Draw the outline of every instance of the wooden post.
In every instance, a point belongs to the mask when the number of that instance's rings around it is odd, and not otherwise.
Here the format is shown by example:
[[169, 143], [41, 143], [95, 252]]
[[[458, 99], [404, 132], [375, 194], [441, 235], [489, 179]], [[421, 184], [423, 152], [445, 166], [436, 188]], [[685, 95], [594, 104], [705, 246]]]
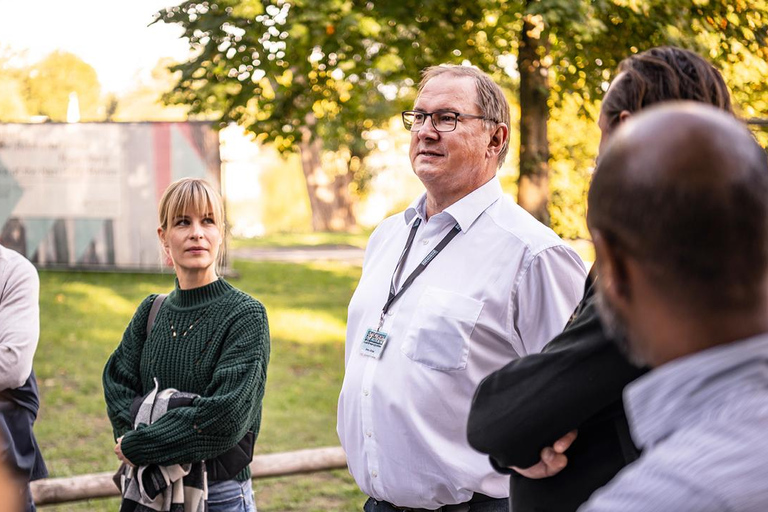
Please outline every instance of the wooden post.
[[[345, 453], [340, 447], [325, 447], [323, 448], [310, 449], [254, 456], [250, 466], [253, 479], [283, 476], [347, 468]], [[62, 478], [52, 478], [31, 482], [32, 494], [36, 505], [56, 504], [98, 498], [114, 497], [120, 494], [112, 479], [113, 471]]]

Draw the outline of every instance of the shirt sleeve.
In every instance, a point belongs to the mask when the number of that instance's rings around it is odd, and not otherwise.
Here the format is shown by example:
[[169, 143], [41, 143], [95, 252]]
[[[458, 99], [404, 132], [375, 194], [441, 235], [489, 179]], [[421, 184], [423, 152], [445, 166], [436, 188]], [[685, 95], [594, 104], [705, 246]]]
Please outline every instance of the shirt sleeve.
[[142, 388], [140, 378], [140, 370], [141, 354], [146, 335], [146, 325], [150, 309], [157, 295], [151, 295], [144, 300], [137, 310], [125, 331], [122, 340], [115, 351], [108, 360], [103, 371], [102, 379], [108, 416], [112, 425], [115, 439], [132, 429], [132, 424], [130, 411], [133, 400], [137, 397], [142, 395]]
[[36, 269], [31, 263], [19, 256], [18, 262], [10, 260], [4, 272], [5, 277], [0, 295], [0, 391], [21, 387], [31, 374], [33, 360], [39, 337], [39, 280]]
[[534, 256], [522, 278], [512, 298], [512, 329], [513, 343], [520, 356], [538, 353], [553, 337], [561, 332], [582, 295], [586, 274], [583, 262], [573, 250], [563, 245], [559, 245], [544, 250]]
[[135, 465], [158, 464], [166, 465], [192, 462], [216, 457], [237, 444], [251, 427], [260, 413], [266, 382], [266, 373], [269, 356], [269, 337], [266, 313], [262, 305], [254, 301], [233, 311], [234, 321], [227, 334], [225, 344], [213, 374], [212, 380], [204, 395], [194, 400], [191, 406], [171, 409], [154, 423], [126, 433], [120, 445], [125, 456]]

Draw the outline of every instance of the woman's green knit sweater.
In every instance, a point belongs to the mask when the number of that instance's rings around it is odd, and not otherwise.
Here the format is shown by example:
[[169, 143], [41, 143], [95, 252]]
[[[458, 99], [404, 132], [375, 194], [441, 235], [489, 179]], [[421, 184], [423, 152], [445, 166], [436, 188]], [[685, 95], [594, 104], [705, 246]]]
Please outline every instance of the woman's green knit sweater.
[[[162, 305], [148, 339], [146, 333], [148, 314], [157, 295], [148, 296], [139, 307], [124, 334], [121, 342], [106, 364], [103, 379], [107, 410], [116, 438], [123, 436], [121, 446], [123, 454], [135, 465], [188, 463], [216, 457], [234, 446], [249, 430], [258, 436], [270, 348], [268, 326], [265, 310], [261, 303], [221, 279], [191, 291], [179, 289], [178, 283]], [[158, 380], [160, 389], [171, 388], [200, 395], [190, 406], [172, 409], [151, 425], [132, 430], [130, 408], [134, 398], [147, 394], [154, 386], [153, 378]], [[235, 477], [242, 481], [251, 477], [247, 467]]]

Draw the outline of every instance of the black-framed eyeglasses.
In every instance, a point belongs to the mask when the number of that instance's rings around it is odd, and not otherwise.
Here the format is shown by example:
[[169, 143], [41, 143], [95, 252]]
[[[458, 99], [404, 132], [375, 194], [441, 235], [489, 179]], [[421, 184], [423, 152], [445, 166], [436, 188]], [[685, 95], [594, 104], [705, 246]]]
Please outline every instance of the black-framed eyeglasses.
[[436, 131], [441, 132], [450, 132], [455, 130], [459, 117], [496, 121], [487, 117], [480, 115], [475, 115], [443, 110], [435, 112], [411, 111], [403, 111], [401, 115], [404, 127], [410, 131], [419, 131], [423, 126], [427, 118], [431, 119], [432, 124]]

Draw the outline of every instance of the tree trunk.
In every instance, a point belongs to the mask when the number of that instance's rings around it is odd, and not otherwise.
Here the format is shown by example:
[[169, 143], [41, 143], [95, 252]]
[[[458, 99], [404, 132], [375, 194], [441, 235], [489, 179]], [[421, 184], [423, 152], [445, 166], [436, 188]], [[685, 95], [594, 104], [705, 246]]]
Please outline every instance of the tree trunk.
[[314, 134], [310, 128], [304, 128], [300, 145], [302, 168], [305, 178], [310, 203], [313, 231], [350, 231], [356, 224], [353, 207], [353, 201], [349, 189], [353, 174], [346, 168], [332, 173], [323, 168], [322, 156], [323, 148], [321, 139]]
[[519, 51], [520, 93], [521, 118], [520, 123], [520, 174], [518, 184], [518, 203], [546, 226], [550, 226], [550, 216], [548, 211], [549, 189], [549, 173], [548, 160], [549, 156], [547, 132], [548, 107], [547, 102], [549, 95], [548, 70], [540, 57], [548, 52], [549, 45], [541, 16], [525, 16]]

